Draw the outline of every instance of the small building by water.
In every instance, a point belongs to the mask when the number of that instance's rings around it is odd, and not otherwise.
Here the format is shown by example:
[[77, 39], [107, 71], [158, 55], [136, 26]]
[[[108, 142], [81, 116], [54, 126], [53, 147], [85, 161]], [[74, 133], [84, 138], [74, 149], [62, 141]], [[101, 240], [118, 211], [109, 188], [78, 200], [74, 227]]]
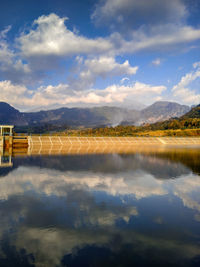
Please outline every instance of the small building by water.
[[12, 125], [0, 125], [0, 136], [13, 136], [13, 130], [14, 126]]
[[5, 149], [6, 148], [12, 147], [13, 141], [13, 130], [14, 126], [12, 125], [0, 125], [0, 145], [1, 149]]

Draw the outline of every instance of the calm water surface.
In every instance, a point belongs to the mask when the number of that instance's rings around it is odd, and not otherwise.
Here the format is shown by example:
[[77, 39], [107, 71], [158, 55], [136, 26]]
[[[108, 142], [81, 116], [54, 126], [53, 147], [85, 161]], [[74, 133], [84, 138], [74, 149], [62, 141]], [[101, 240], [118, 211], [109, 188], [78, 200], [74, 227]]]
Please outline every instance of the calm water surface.
[[129, 154], [87, 155], [46, 156], [12, 158], [13, 166], [6, 168], [0, 168], [0, 266], [123, 266], [196, 266], [200, 267], [200, 150], [196, 149]]

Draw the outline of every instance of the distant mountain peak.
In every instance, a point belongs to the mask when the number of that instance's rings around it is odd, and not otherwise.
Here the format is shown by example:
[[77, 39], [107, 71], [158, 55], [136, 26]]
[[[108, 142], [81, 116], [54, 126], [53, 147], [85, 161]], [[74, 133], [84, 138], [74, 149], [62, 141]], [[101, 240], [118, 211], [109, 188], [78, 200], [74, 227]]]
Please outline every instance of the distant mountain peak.
[[142, 110], [141, 115], [140, 123], [153, 123], [159, 121], [163, 121], [173, 117], [179, 117], [181, 116], [190, 110], [190, 108], [189, 106], [178, 104], [180, 103], [165, 101], [158, 101], [154, 103], [146, 108]]

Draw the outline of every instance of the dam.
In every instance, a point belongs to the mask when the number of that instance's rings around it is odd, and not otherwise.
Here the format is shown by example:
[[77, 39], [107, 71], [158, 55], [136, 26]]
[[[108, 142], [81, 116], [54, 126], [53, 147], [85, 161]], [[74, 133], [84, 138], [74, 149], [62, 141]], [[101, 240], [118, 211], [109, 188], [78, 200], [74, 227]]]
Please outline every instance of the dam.
[[52, 154], [76, 154], [99, 153], [130, 153], [137, 150], [137, 151], [153, 148], [174, 147], [200, 147], [200, 137], [85, 137], [61, 135], [27, 135], [13, 134], [13, 130], [14, 126], [10, 125], [0, 125], [0, 144], [1, 154], [6, 153], [15, 155], [16, 154], [37, 155], [41, 154], [45, 155]]
[[56, 153], [60, 154], [67, 153], [123, 153], [123, 152], [130, 153], [136, 149], [143, 149], [146, 147], [186, 146], [200, 146], [200, 138], [196, 137], [197, 138], [163, 137], [101, 137], [79, 137], [57, 136], [28, 136], [28, 154], [47, 154]]

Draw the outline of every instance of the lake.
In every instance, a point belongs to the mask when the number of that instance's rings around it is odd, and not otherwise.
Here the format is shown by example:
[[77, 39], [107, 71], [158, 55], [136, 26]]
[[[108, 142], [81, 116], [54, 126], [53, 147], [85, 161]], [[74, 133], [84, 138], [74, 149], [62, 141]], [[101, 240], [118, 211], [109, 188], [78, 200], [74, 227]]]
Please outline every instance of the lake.
[[195, 267], [200, 266], [200, 148], [174, 148], [158, 151], [153, 149], [125, 154], [106, 154], [30, 156], [20, 156], [3, 158], [4, 162], [10, 162], [10, 166], [0, 167], [0, 266], [94, 266], [174, 266]]

